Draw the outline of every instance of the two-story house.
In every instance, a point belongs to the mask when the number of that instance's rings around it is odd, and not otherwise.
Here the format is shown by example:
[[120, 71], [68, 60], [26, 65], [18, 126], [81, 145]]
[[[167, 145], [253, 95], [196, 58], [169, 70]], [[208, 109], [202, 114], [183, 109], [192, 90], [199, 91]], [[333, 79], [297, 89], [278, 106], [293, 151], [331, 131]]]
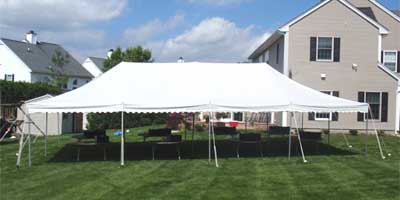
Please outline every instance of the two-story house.
[[[400, 69], [399, 65], [400, 37], [400, 17], [374, 0], [322, 0], [316, 5], [279, 28], [250, 55], [249, 59], [255, 62], [266, 62], [280, 72], [298, 82], [315, 89], [328, 94], [352, 100], [370, 103], [370, 110], [369, 114], [331, 113], [313, 113], [303, 114], [300, 120], [303, 128], [327, 128], [328, 123], [332, 129], [365, 129], [367, 117], [371, 128], [374, 124], [377, 129], [389, 131], [399, 130], [400, 101], [399, 94], [399, 77], [397, 73]], [[274, 113], [274, 123], [286, 126], [291, 123], [290, 118], [286, 113]]]
[[[52, 80], [52, 72], [57, 71], [68, 77], [68, 82], [62, 87], [66, 91], [73, 90], [89, 82], [93, 77], [89, 72], [60, 45], [46, 42], [38, 41], [37, 34], [33, 31], [29, 31], [26, 35], [25, 39], [20, 41], [3, 38], [0, 39], [0, 78], [9, 81], [38, 82], [48, 82]], [[62, 132], [74, 132], [82, 130], [82, 118], [81, 114], [63, 114], [62, 118], [60, 117], [62, 128]], [[57, 51], [64, 55], [68, 55], [68, 62], [60, 69], [60, 67], [54, 64], [52, 60], [53, 57]]]

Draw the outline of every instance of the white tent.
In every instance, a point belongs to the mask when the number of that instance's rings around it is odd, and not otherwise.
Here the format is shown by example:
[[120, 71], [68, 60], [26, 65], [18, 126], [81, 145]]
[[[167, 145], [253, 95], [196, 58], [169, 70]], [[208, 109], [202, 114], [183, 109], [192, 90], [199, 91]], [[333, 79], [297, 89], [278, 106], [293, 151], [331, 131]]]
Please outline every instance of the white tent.
[[[368, 112], [368, 104], [348, 100], [327, 95], [300, 84], [286, 77], [265, 63], [249, 64], [227, 63], [135, 63], [122, 62], [111, 70], [80, 88], [52, 98], [28, 104], [28, 113], [41, 112], [51, 113], [58, 112], [121, 112], [121, 127], [123, 131], [123, 112], [211, 112], [240, 112], [269, 112], [278, 111], [301, 112]], [[121, 166], [124, 162], [124, 137], [121, 137]], [[216, 159], [215, 140], [213, 137], [214, 145], [214, 153]], [[214, 136], [212, 127], [209, 136]]]
[[308, 112], [312, 111], [319, 112], [368, 112], [368, 104], [348, 100], [327, 95], [302, 85], [284, 76], [265, 63], [250, 64], [214, 63], [131, 63], [123, 62], [91, 82], [75, 90], [53, 98], [29, 104], [29, 112], [122, 112], [228, 112], [240, 111], [259, 112], [282, 111]]

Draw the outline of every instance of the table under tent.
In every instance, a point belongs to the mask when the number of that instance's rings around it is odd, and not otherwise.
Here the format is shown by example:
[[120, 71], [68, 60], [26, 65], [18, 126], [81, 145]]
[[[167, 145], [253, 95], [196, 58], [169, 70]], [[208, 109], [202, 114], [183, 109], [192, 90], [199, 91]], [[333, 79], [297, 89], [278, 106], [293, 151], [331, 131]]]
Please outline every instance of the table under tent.
[[[319, 113], [335, 112], [344, 113], [353, 113], [357, 112], [368, 113], [369, 105], [367, 104], [327, 95], [296, 82], [283, 75], [265, 63], [201, 63], [197, 62], [175, 63], [136, 63], [122, 62], [113, 68], [82, 87], [55, 97], [41, 101], [31, 103], [27, 105], [29, 113], [109, 113], [116, 112], [121, 113], [121, 121], [120, 164], [125, 165], [124, 113], [206, 113], [212, 116], [219, 112], [240, 112], [255, 113], [282, 112], [291, 113], [298, 133], [299, 129], [296, 117], [302, 113], [314, 112]], [[212, 155], [218, 168], [217, 149], [215, 143], [214, 121], [209, 119], [208, 142], [209, 161]], [[300, 134], [297, 135], [303, 161], [307, 162], [302, 148]], [[226, 78], [233, 80], [241, 80], [234, 85], [226, 85]], [[381, 156], [384, 158], [377, 131], [375, 130]]]

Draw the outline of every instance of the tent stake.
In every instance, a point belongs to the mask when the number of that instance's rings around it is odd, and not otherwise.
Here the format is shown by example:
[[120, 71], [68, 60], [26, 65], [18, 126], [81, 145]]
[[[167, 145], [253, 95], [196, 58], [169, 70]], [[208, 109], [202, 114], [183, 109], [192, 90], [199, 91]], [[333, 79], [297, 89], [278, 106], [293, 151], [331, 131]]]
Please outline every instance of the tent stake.
[[124, 138], [125, 140], [124, 135], [125, 135], [124, 132], [125, 132], [124, 129], [124, 111], [122, 111], [121, 114], [121, 137], [120, 135], [121, 139], [121, 166], [124, 166], [124, 142], [125, 144]]
[[301, 141], [300, 133], [297, 122], [296, 118], [294, 116], [295, 125], [297, 130], [297, 134], [299, 142], [301, 152], [303, 161], [305, 163], [309, 162], [305, 159], [305, 158], [303, 149]]

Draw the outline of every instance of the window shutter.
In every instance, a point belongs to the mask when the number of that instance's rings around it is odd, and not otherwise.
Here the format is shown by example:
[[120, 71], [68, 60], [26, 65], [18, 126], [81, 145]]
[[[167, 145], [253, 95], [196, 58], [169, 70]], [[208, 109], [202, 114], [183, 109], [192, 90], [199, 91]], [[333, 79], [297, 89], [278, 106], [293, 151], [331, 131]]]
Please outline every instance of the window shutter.
[[398, 51], [397, 54], [397, 72], [400, 73], [400, 51]]
[[386, 92], [382, 92], [382, 96], [381, 113], [381, 122], [387, 122], [388, 118], [388, 93]]
[[[358, 92], [358, 102], [365, 102], [364, 100], [364, 96], [365, 96], [364, 92]], [[358, 112], [357, 117], [357, 121], [364, 121], [364, 113]]]
[[316, 61], [316, 55], [317, 51], [316, 53], [317, 47], [316, 49], [317, 42], [316, 37], [311, 37], [310, 40], [310, 61]]
[[380, 59], [381, 64], [383, 64], [384, 58], [384, 51], [382, 49], [381, 54], [381, 61]]
[[[332, 112], [332, 121], [338, 121], [339, 115], [339, 113], [338, 112], [334, 112], [333, 114]], [[334, 91], [332, 92], [333, 96], [338, 97], [339, 97], [339, 91]]]
[[340, 60], [340, 38], [334, 38], [334, 50], [333, 61], [335, 62], [339, 62]]
[[314, 121], [315, 119], [315, 113], [313, 112], [309, 112], [308, 115], [308, 120], [310, 121]]

